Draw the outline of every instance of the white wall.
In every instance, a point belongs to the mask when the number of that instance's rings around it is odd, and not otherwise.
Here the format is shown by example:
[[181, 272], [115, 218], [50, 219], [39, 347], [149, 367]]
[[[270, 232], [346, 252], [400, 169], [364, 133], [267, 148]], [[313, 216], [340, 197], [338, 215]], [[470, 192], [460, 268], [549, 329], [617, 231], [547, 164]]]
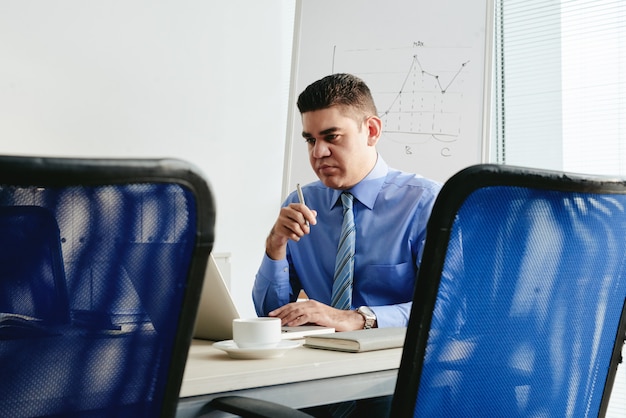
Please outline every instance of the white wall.
[[254, 315], [250, 292], [256, 270], [264, 250], [264, 239], [276, 217], [281, 197], [294, 8], [292, 0], [241, 0], [217, 2], [204, 0], [117, 0], [95, 1], [73, 0], [1, 0], [0, 5], [0, 153], [63, 156], [130, 157], [134, 156], [183, 158], [197, 165], [209, 179], [216, 197], [218, 215], [215, 251], [231, 253], [231, 287], [236, 303], [244, 315]]

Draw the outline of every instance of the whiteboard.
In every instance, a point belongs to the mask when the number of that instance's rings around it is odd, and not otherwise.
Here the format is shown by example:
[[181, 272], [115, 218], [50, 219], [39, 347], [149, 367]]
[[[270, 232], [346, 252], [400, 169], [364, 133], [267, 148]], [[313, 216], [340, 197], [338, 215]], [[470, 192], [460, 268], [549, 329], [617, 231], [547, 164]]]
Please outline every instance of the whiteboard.
[[401, 170], [420, 174], [441, 182], [466, 166], [487, 161], [489, 116], [493, 9], [491, 0], [297, 0], [292, 70], [283, 184], [283, 197], [293, 190], [296, 184], [318, 180], [310, 166], [306, 144], [301, 135], [301, 118], [296, 106], [297, 97], [307, 85], [331, 73], [351, 73], [363, 79], [372, 91], [379, 115], [383, 121], [383, 133], [377, 147], [380, 154], [390, 166]]

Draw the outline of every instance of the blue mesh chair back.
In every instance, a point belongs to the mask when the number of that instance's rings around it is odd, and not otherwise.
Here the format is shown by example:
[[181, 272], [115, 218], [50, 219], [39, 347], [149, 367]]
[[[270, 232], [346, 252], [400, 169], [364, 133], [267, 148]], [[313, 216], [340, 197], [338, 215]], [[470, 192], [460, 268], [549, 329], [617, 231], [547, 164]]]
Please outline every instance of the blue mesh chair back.
[[427, 237], [394, 398], [391, 417], [456, 417], [573, 417], [602, 416], [605, 412], [624, 341], [624, 304], [626, 296], [626, 182], [503, 166], [479, 165], [463, 170], [446, 182], [437, 200], [428, 226]]
[[55, 218], [52, 212], [39, 206], [14, 206], [0, 207], [0, 315], [4, 315], [0, 324], [0, 339], [8, 339], [21, 332], [27, 333], [29, 328], [12, 327], [7, 325], [10, 321], [9, 316], [13, 314], [16, 321], [27, 317], [40, 320], [45, 325], [68, 324], [70, 316], [63, 263], [61, 255], [60, 232]]
[[0, 416], [15, 417], [51, 416], [62, 417], [143, 417], [174, 416], [206, 265], [214, 240], [215, 207], [209, 186], [193, 166], [179, 160], [83, 159], [1, 156], [0, 161], [0, 368]]

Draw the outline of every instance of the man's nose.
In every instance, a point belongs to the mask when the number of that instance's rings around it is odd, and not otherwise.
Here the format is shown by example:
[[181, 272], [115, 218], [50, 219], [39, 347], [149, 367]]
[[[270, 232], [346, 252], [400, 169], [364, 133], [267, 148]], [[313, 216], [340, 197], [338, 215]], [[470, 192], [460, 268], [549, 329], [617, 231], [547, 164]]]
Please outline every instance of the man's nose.
[[326, 141], [317, 140], [314, 145], [312, 150], [312, 154], [314, 158], [322, 158], [329, 155], [330, 154], [328, 145]]

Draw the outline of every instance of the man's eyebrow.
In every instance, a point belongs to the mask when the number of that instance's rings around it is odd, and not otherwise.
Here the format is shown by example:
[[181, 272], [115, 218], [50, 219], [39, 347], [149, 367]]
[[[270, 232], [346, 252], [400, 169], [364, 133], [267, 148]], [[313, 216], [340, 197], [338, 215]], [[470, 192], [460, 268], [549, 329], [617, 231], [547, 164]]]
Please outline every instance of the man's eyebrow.
[[[339, 128], [337, 127], [331, 127], [320, 132], [321, 137], [322, 136], [330, 134], [335, 132], [339, 130]], [[313, 134], [310, 133], [303, 130], [302, 135], [305, 138], [309, 138], [313, 137]]]

